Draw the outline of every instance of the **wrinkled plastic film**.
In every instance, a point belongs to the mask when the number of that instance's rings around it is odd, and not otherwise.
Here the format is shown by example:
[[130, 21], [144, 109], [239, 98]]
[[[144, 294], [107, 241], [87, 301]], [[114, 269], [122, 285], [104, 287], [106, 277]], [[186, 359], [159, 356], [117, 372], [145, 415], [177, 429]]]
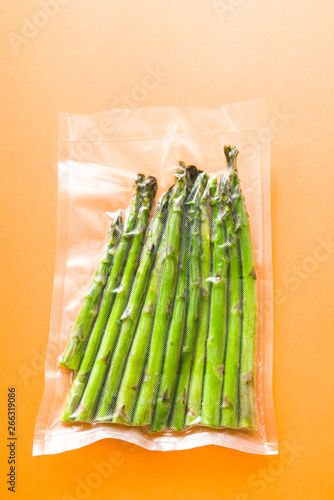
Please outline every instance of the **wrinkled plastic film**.
[[[149, 449], [166, 450], [186, 449], [207, 444], [216, 444], [254, 453], [270, 454], [278, 452], [271, 388], [273, 326], [269, 170], [269, 145], [261, 140], [264, 131], [268, 132], [263, 101], [251, 101], [215, 109], [193, 108], [160, 108], [127, 110], [126, 120], [119, 110], [89, 115], [59, 115], [59, 181], [57, 257], [49, 343], [46, 364], [46, 386], [36, 425], [34, 454], [53, 453], [74, 449], [106, 437], [127, 440]], [[128, 294], [114, 315], [119, 323], [107, 352], [111, 353], [103, 370], [97, 396], [89, 413], [79, 396], [74, 412], [63, 422], [64, 403], [76, 374], [58, 363], [76, 323], [79, 312], [105, 248], [110, 220], [105, 213], [121, 210], [125, 221], [129, 217], [133, 181], [138, 173], [155, 176], [159, 187], [156, 200], [172, 185], [179, 160], [205, 171], [210, 179], [228, 177], [224, 147], [227, 143], [239, 148], [238, 171], [249, 217], [255, 264], [254, 279], [242, 275], [240, 245], [231, 250], [235, 258], [226, 265], [226, 276], [221, 279], [224, 289], [215, 295], [217, 311], [221, 300], [226, 317], [233, 316], [240, 333], [239, 339], [231, 338], [228, 319], [221, 340], [210, 349], [209, 335], [220, 322], [211, 325], [210, 313], [212, 290], [218, 277], [214, 270], [214, 242], [213, 206], [208, 196], [204, 204], [186, 205], [179, 223], [178, 261], [172, 284], [171, 314], [163, 327], [156, 329], [154, 320], [159, 304], [163, 274], [164, 249], [171, 207], [164, 211], [152, 257], [145, 252], [145, 245], [156, 214], [156, 208], [152, 210], [146, 238], [133, 255], [132, 273], [128, 273]], [[252, 330], [242, 315], [257, 307], [256, 337], [243, 337], [242, 328]], [[217, 368], [221, 377], [215, 385], [217, 397], [206, 397], [206, 379], [210, 381], [210, 363]], [[242, 357], [243, 342], [248, 351], [253, 341], [256, 345], [254, 372]], [[141, 280], [144, 290], [143, 296], [135, 292], [141, 263], [146, 254], [146, 275]], [[194, 249], [196, 230], [206, 243]], [[90, 376], [81, 380], [82, 389], [86, 391]], [[231, 228], [224, 221], [223, 229], [226, 239]], [[93, 365], [100, 347], [102, 336], [95, 347]], [[132, 257], [128, 249], [122, 273]], [[236, 351], [240, 354], [238, 366], [234, 367]], [[240, 383], [234, 384], [236, 376], [245, 383]], [[192, 298], [184, 296], [183, 287]], [[244, 302], [245, 291], [250, 303]], [[171, 300], [169, 294], [161, 300]]]

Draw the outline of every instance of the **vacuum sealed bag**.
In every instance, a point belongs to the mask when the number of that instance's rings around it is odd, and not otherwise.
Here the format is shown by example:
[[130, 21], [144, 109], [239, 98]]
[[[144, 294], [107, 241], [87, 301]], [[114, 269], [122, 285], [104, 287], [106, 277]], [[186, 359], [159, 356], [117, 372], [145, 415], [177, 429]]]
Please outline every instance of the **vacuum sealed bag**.
[[107, 437], [125, 440], [151, 450], [178, 450], [214, 444], [254, 453], [277, 454], [277, 441], [272, 394], [273, 294], [271, 248], [269, 131], [263, 100], [225, 105], [218, 109], [175, 107], [112, 110], [91, 115], [59, 114], [58, 218], [57, 252], [50, 331], [45, 370], [46, 385], [36, 424], [33, 455], [52, 454], [74, 449]]

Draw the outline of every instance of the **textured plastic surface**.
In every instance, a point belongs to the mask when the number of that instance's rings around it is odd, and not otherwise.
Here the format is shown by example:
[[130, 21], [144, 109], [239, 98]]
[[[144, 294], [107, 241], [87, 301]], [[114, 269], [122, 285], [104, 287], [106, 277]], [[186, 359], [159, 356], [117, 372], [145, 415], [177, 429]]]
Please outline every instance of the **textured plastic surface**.
[[[271, 454], [277, 453], [277, 442], [271, 388], [273, 319], [270, 213], [270, 181], [269, 146], [258, 141], [262, 133], [268, 133], [265, 109], [262, 100], [226, 105], [218, 109], [188, 108], [154, 108], [110, 111], [93, 115], [59, 115], [59, 190], [57, 255], [49, 345], [46, 366], [46, 387], [37, 420], [34, 445], [34, 454], [56, 453], [80, 447], [106, 437], [112, 437], [129, 441], [153, 450], [170, 450], [185, 449], [208, 444], [216, 444], [254, 453]], [[106, 423], [69, 423], [60, 421], [66, 395], [70, 388], [73, 376], [69, 370], [59, 365], [59, 359], [49, 354], [59, 347], [58, 355], [64, 351], [92, 276], [101, 257], [109, 220], [104, 214], [122, 209], [126, 220], [126, 212], [131, 196], [134, 177], [139, 172], [157, 177], [159, 187], [158, 197], [172, 184], [177, 162], [182, 160], [219, 177], [227, 169], [223, 148], [224, 144], [234, 144], [239, 148], [238, 168], [250, 221], [257, 279], [258, 313], [255, 388], [257, 412], [257, 425], [255, 431], [192, 426], [181, 432], [170, 430], [153, 434], [145, 428]], [[197, 424], [187, 415], [187, 424]]]

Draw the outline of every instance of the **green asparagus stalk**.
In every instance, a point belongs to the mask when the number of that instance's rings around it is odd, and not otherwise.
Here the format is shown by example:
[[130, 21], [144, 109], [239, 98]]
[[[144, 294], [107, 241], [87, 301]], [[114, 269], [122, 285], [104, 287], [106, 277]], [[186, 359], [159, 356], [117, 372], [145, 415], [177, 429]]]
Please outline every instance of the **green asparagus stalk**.
[[242, 195], [236, 164], [237, 149], [230, 146], [225, 146], [225, 154], [227, 158], [230, 175], [233, 208], [237, 222], [236, 227], [241, 257], [242, 275], [243, 297], [242, 335], [241, 344], [240, 369], [240, 420], [239, 425], [242, 427], [256, 429], [255, 408], [254, 379], [256, 348], [257, 304], [255, 263], [254, 260], [250, 227], [244, 199]]
[[166, 248], [165, 241], [167, 234], [166, 228], [164, 234], [158, 248], [156, 260], [151, 274], [148, 288], [144, 304], [140, 315], [133, 342], [127, 359], [124, 373], [118, 394], [113, 417], [113, 422], [117, 422], [131, 424], [133, 411], [138, 394], [147, 356], [151, 334], [160, 292], [160, 287], [162, 274], [166, 253]]
[[[240, 344], [242, 332], [242, 291], [240, 257], [238, 251], [238, 245], [236, 233], [231, 200], [229, 198], [225, 203], [228, 214], [225, 219], [228, 243], [228, 256], [229, 260], [228, 279], [228, 313], [227, 336], [226, 350], [224, 367], [224, 379], [221, 422], [222, 426], [231, 427], [238, 427], [239, 421], [239, 389], [238, 385], [239, 369]], [[230, 188], [227, 182], [222, 179], [223, 188], [228, 198], [230, 195]]]
[[121, 322], [121, 317], [125, 307], [130, 291], [131, 286], [138, 264], [138, 259], [142, 246], [151, 208], [152, 208], [157, 187], [156, 179], [150, 176], [145, 183], [145, 188], [143, 194], [143, 204], [139, 212], [137, 224], [133, 234], [133, 240], [127, 258], [122, 278], [119, 287], [115, 290], [117, 294], [106, 328], [104, 335], [91, 371], [79, 406], [74, 415], [74, 420], [87, 421], [91, 421], [98, 397], [103, 384], [105, 375], [107, 371]]
[[201, 200], [200, 207], [200, 218], [201, 222], [200, 229], [201, 251], [201, 300], [200, 319], [197, 340], [191, 374], [187, 407], [186, 425], [193, 425], [201, 423], [201, 407], [203, 382], [205, 363], [205, 349], [209, 325], [209, 305], [210, 300], [211, 284], [208, 279], [211, 275], [211, 241], [209, 215], [207, 204], [210, 190], [210, 185], [208, 185]]
[[[189, 206], [185, 204], [182, 223], [182, 233], [179, 266], [176, 291], [174, 301], [171, 324], [170, 324], [165, 356], [163, 364], [163, 369], [154, 413], [153, 422], [151, 426], [151, 432], [155, 432], [166, 428], [169, 414], [175, 390], [182, 338], [185, 324], [187, 293], [187, 262], [188, 238], [187, 223]], [[190, 166], [187, 169], [187, 190], [189, 192], [198, 174], [196, 167]]]
[[186, 197], [186, 172], [184, 163], [180, 162], [180, 166], [176, 175], [177, 180], [173, 191], [171, 209], [168, 224], [166, 247], [166, 254], [161, 285], [161, 292], [159, 298], [152, 334], [148, 359], [144, 377], [141, 387], [139, 397], [135, 409], [133, 423], [136, 425], [147, 425], [151, 424], [155, 398], [158, 386], [159, 379], [161, 372], [167, 328], [170, 319], [178, 266], [181, 234], [181, 227], [183, 203]]
[[174, 429], [181, 430], [184, 428], [190, 372], [198, 326], [200, 302], [200, 261], [201, 257], [200, 244], [200, 211], [199, 206], [208, 178], [207, 174], [203, 172], [196, 179], [190, 198], [186, 203], [190, 205], [189, 214], [189, 229], [190, 235], [188, 256], [189, 266], [189, 301], [186, 316], [186, 324], [180, 360], [180, 371], [176, 391], [175, 398], [173, 403], [170, 427]]
[[224, 356], [226, 337], [226, 290], [227, 268], [228, 261], [226, 254], [226, 233], [224, 220], [225, 214], [225, 209], [223, 205], [223, 195], [219, 191], [216, 178], [212, 178], [210, 181], [212, 216], [212, 224], [213, 234], [212, 238], [213, 256], [212, 269], [213, 273], [210, 305], [209, 326], [206, 348], [206, 360], [203, 391], [202, 414], [201, 423], [214, 427], [220, 427], [221, 399], [223, 383], [224, 363]]
[[124, 263], [128, 248], [132, 240], [131, 235], [137, 221], [139, 209], [142, 203], [142, 192], [145, 187], [143, 174], [138, 174], [135, 181], [134, 192], [130, 206], [130, 210], [126, 225], [114, 258], [113, 266], [111, 270], [100, 307], [99, 313], [91, 334], [80, 366], [66, 400], [62, 416], [62, 421], [73, 420], [73, 414], [77, 407], [81, 398], [87, 381], [89, 377], [98, 348], [105, 329], [114, 300], [115, 294], [115, 290], [121, 278]]
[[108, 371], [98, 406], [95, 421], [111, 421], [112, 417], [113, 406], [116, 400], [116, 396], [118, 388], [137, 321], [139, 312], [143, 303], [149, 275], [156, 252], [159, 243], [165, 226], [165, 218], [171, 196], [171, 189], [163, 194], [157, 205], [155, 213], [150, 226], [142, 254], [140, 264], [135, 279], [127, 306], [121, 318], [121, 329]]
[[94, 275], [93, 280], [89, 292], [85, 297], [70, 338], [61, 360], [60, 364], [70, 369], [78, 370], [91, 330], [93, 324], [98, 312], [100, 300], [113, 264], [115, 254], [123, 232], [122, 211], [118, 211], [110, 226], [108, 238], [108, 243], [105, 250], [105, 254], [98, 267]]

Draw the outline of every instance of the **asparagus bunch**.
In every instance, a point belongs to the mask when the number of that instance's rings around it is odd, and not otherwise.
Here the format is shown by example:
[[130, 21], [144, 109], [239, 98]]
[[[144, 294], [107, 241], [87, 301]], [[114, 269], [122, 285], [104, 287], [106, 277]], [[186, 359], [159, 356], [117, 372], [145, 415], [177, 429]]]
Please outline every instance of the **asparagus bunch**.
[[[182, 430], [191, 425], [206, 425], [211, 427], [256, 428], [254, 381], [256, 324], [256, 280], [249, 222], [236, 165], [237, 149], [226, 145], [227, 171], [219, 180], [180, 161], [174, 186], [161, 195], [149, 225], [149, 217], [157, 189], [155, 178], [138, 176], [127, 222], [123, 232], [120, 213], [112, 224], [106, 254], [96, 273], [91, 291], [86, 298], [62, 361], [64, 365], [78, 370], [65, 404], [62, 421], [106, 422], [145, 426], [151, 431]], [[91, 319], [93, 307], [95, 316]]]

